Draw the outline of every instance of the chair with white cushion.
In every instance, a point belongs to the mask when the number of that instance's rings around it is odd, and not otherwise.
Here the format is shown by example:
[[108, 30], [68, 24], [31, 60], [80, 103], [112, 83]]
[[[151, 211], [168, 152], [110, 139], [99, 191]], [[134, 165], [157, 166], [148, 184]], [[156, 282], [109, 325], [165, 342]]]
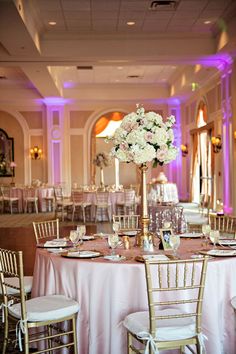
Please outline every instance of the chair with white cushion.
[[143, 353], [143, 350], [137, 348], [137, 341], [141, 343], [146, 349], [145, 353], [159, 353], [159, 350], [174, 349], [179, 348], [183, 353], [185, 346], [196, 345], [198, 354], [202, 353], [205, 337], [202, 333], [201, 329], [202, 307], [203, 294], [204, 290], [207, 265], [207, 256], [201, 259], [171, 261], [145, 260], [145, 269], [149, 310], [130, 314], [125, 319], [123, 323], [128, 332], [128, 353]]
[[73, 208], [72, 211], [72, 221], [74, 221], [74, 217], [76, 212], [80, 210], [81, 211], [82, 211], [83, 221], [85, 224], [86, 220], [86, 210], [89, 209], [90, 209], [90, 216], [91, 214], [91, 208], [92, 204], [86, 201], [85, 198], [84, 192], [82, 191], [73, 190], [72, 193]]
[[38, 193], [36, 188], [30, 187], [26, 187], [28, 188], [24, 188], [23, 193], [24, 211], [26, 213], [30, 211], [35, 211], [35, 213], [38, 213]]
[[[74, 300], [63, 295], [51, 295], [33, 298], [29, 300], [25, 300], [24, 280], [23, 271], [23, 259], [21, 251], [16, 252], [8, 250], [0, 249], [0, 281], [2, 289], [3, 299], [2, 307], [4, 311], [5, 326], [4, 329], [4, 338], [2, 354], [7, 353], [7, 346], [10, 341], [9, 334], [9, 321], [16, 323], [16, 331], [19, 350], [23, 350], [25, 354], [29, 354], [29, 347], [40, 343], [40, 347], [33, 353], [51, 353], [63, 348], [71, 348], [75, 354], [77, 354], [76, 323], [76, 319], [79, 308], [79, 304]], [[18, 277], [19, 285], [14, 287], [7, 279], [10, 276]], [[10, 295], [8, 289], [13, 287], [21, 295], [19, 296]], [[29, 329], [37, 329], [32, 333]]]
[[108, 220], [111, 221], [111, 203], [109, 197], [109, 192], [98, 192], [96, 193], [95, 212], [95, 222], [97, 222], [100, 215], [100, 220], [102, 221], [104, 216], [107, 216]]
[[70, 208], [72, 210], [73, 203], [70, 198], [65, 197], [63, 192], [62, 187], [54, 187], [55, 206], [55, 218], [57, 218], [59, 212], [60, 214], [61, 212], [61, 218], [63, 222], [64, 220], [64, 214], [66, 211], [67, 215]]
[[3, 198], [3, 211], [5, 211], [7, 207], [8, 208], [9, 208], [11, 214], [13, 214], [14, 208], [17, 209], [18, 212], [20, 212], [19, 203], [20, 202], [19, 197], [14, 195], [13, 190], [11, 187], [1, 187], [2, 194]]
[[33, 222], [34, 236], [35, 234], [36, 243], [38, 244], [43, 240], [48, 239], [59, 238], [59, 219], [54, 219], [56, 220], [49, 220], [38, 222]]

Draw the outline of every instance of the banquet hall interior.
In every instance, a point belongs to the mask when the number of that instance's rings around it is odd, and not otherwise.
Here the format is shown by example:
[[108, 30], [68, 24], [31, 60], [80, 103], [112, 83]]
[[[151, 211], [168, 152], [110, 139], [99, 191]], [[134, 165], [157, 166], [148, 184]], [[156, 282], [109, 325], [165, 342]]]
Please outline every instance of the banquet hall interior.
[[[161, 229], [170, 229], [171, 233], [183, 235], [179, 249], [186, 256], [199, 255], [204, 248], [211, 250], [214, 246], [202, 236], [204, 225], [210, 224], [212, 231], [226, 232], [236, 237], [236, 0], [0, 0], [0, 249], [23, 251], [24, 271], [25, 276], [34, 276], [32, 297], [59, 293], [76, 299], [82, 305], [77, 318], [79, 354], [126, 354], [126, 331], [119, 325], [129, 313], [148, 309], [143, 262], [135, 262], [137, 253], [132, 232], [126, 241], [121, 239], [114, 252], [121, 255], [121, 261], [111, 258], [111, 262], [101, 259], [69, 260], [40, 247], [33, 224], [59, 219], [60, 235], [64, 242], [78, 225], [86, 225], [86, 236], [94, 238], [82, 244], [81, 249], [97, 251], [96, 236], [110, 254], [104, 235], [116, 232], [114, 220], [118, 220], [121, 228], [120, 215], [139, 216], [137, 226], [128, 227], [144, 230], [148, 226], [153, 243], [147, 252], [167, 252], [158, 249], [159, 238], [164, 243]], [[236, 293], [233, 277], [235, 258], [230, 244], [218, 243], [218, 251], [231, 251], [231, 257], [218, 257], [213, 254], [208, 266], [212, 276], [207, 276], [203, 312], [214, 298], [209, 316], [203, 314], [203, 333], [209, 340], [204, 342], [209, 354], [236, 354], [234, 307], [229, 304]], [[155, 114], [168, 124], [173, 115], [173, 144], [176, 148], [176, 157], [154, 167], [150, 158], [143, 173], [138, 163], [126, 162], [114, 154], [113, 134], [127, 116], [139, 110]], [[99, 314], [89, 300], [90, 296], [95, 296], [100, 282], [92, 272], [92, 264], [103, 267], [97, 270], [101, 283], [107, 284], [105, 266], [118, 281], [109, 280], [110, 292], [104, 288], [104, 299], [99, 289], [97, 295], [104, 307], [107, 301], [114, 316], [109, 319], [102, 309], [100, 315], [106, 317], [99, 337]], [[64, 278], [72, 282], [77, 270], [81, 278], [81, 284], [75, 287], [75, 292], [62, 283]], [[88, 285], [83, 292], [80, 287], [90, 273], [93, 283], [90, 294]], [[119, 281], [127, 290], [115, 300]], [[131, 267], [133, 272], [122, 273], [122, 266]], [[69, 268], [59, 265], [58, 258], [65, 262]], [[55, 281], [45, 283], [46, 274]], [[226, 319], [230, 316], [231, 323], [227, 329]], [[61, 274], [52, 273], [57, 266]], [[122, 310], [118, 307], [128, 299]], [[124, 252], [135, 253], [128, 257]], [[143, 238], [140, 249], [144, 250]]]

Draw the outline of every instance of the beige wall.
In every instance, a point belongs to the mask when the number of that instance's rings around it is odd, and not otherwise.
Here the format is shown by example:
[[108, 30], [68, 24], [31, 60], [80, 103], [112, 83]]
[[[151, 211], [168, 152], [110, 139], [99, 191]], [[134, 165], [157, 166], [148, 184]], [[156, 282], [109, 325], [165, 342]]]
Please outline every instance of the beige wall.
[[83, 147], [83, 139], [84, 139], [82, 135], [71, 135], [70, 142], [70, 147], [71, 155], [70, 153], [71, 161], [71, 184], [76, 183], [80, 185], [84, 184], [83, 172], [84, 168], [83, 161], [83, 153], [84, 155]]
[[43, 125], [42, 122], [42, 118], [43, 112], [41, 111], [21, 111], [20, 113], [22, 114], [26, 121], [30, 129], [42, 129]]
[[[24, 180], [24, 152], [25, 154], [24, 147], [24, 137], [22, 128], [16, 118], [9, 114], [9, 113], [2, 111], [0, 111], [0, 128], [4, 130], [8, 135], [8, 136], [13, 138], [14, 140], [14, 160], [17, 165], [15, 169], [15, 182], [18, 183], [22, 183]], [[1, 184], [10, 183], [11, 181], [11, 177], [2, 177], [0, 178], [0, 182]]]

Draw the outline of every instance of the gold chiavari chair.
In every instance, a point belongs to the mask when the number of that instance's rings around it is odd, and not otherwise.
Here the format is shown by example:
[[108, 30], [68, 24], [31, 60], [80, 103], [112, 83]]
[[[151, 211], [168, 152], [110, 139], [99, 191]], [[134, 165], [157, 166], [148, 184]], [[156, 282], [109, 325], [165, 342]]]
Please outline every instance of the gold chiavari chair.
[[83, 191], [79, 191], [73, 190], [72, 193], [73, 208], [72, 211], [72, 221], [74, 221], [74, 217], [77, 210], [81, 210], [82, 211], [83, 221], [85, 224], [86, 220], [86, 209], [90, 208], [90, 216], [91, 214], [91, 208], [92, 204], [88, 202], [85, 201], [85, 194]]
[[50, 220], [39, 222], [33, 222], [34, 236], [35, 234], [36, 243], [38, 244], [44, 239], [60, 238], [59, 237], [59, 219], [54, 219], [56, 220]]
[[211, 229], [214, 230], [218, 230], [222, 233], [225, 233], [235, 236], [236, 230], [236, 217], [227, 215], [225, 215], [209, 214], [209, 224], [211, 225]]
[[139, 227], [139, 221], [140, 215], [113, 215], [113, 222], [118, 222], [120, 226], [120, 231], [125, 230], [137, 230]]
[[183, 353], [185, 346], [196, 345], [198, 354], [202, 353], [204, 346], [204, 336], [201, 330], [202, 304], [205, 282], [207, 266], [207, 256], [201, 259], [170, 261], [145, 260], [145, 269], [149, 311], [138, 312], [128, 315], [123, 322], [128, 332], [128, 353], [143, 353], [143, 350], [137, 348], [136, 341], [143, 344], [149, 353], [156, 353], [160, 350], [179, 348]]
[[58, 213], [61, 213], [61, 218], [63, 222], [64, 220], [64, 213], [67, 212], [67, 214], [69, 209], [73, 210], [72, 209], [73, 203], [70, 198], [67, 198], [64, 196], [62, 187], [54, 187], [55, 206], [55, 218], [57, 218]]
[[[16, 252], [8, 250], [0, 249], [0, 281], [2, 289], [3, 299], [2, 308], [3, 306], [5, 323], [4, 330], [4, 341], [2, 354], [7, 353], [7, 345], [10, 341], [9, 334], [9, 320], [13, 321], [16, 325], [17, 342], [20, 350], [27, 354], [29, 353], [29, 347], [35, 345], [43, 340], [43, 348], [34, 352], [37, 353], [51, 353], [62, 348], [73, 348], [73, 353], [77, 354], [76, 323], [76, 317], [79, 310], [79, 304], [72, 299], [62, 295], [53, 295], [38, 297], [26, 301], [24, 286], [23, 267], [23, 259], [21, 251]], [[6, 277], [18, 277], [18, 286], [14, 286], [9, 283]], [[10, 288], [16, 289], [20, 296], [16, 296], [6, 290]], [[28, 331], [33, 328], [38, 328], [33, 334]], [[43, 331], [38, 332], [38, 329], [43, 329]], [[72, 328], [68, 326], [70, 322]], [[20, 338], [23, 337], [23, 342]], [[67, 336], [67, 341], [64, 340]]]

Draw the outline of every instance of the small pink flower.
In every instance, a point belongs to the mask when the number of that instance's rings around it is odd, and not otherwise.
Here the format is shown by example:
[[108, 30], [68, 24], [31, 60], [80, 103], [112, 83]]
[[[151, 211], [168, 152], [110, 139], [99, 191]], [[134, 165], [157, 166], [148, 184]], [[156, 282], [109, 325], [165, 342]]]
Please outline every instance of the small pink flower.
[[148, 131], [145, 135], [145, 140], [149, 142], [151, 142], [153, 138], [153, 133], [149, 132]]

